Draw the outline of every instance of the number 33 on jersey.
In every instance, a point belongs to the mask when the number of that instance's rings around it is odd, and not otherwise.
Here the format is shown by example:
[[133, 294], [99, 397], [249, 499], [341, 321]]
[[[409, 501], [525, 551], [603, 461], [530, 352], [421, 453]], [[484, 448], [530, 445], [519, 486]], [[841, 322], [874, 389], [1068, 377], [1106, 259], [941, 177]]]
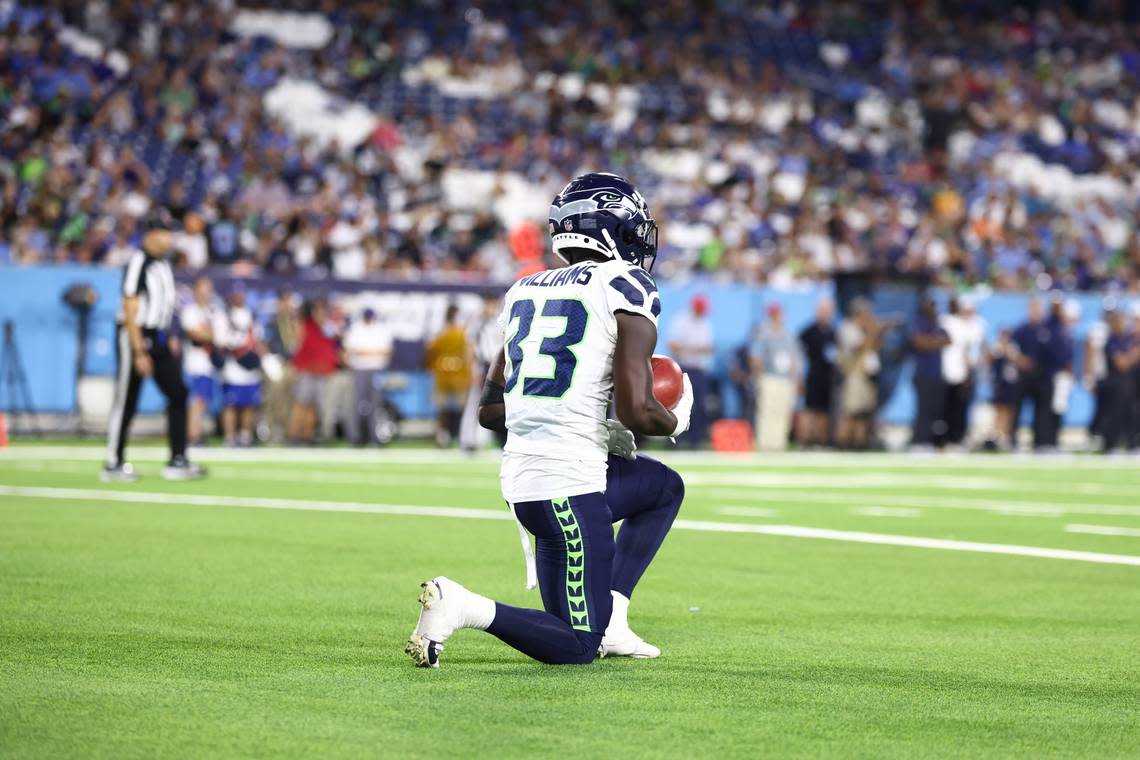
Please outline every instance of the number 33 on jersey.
[[507, 452], [597, 461], [606, 459], [606, 434], [603, 426], [613, 390], [612, 368], [617, 336], [616, 311], [623, 311], [647, 317], [656, 325], [661, 303], [652, 277], [641, 268], [626, 261], [614, 260], [605, 262], [587, 262], [530, 275], [517, 282], [506, 295], [499, 321], [505, 337], [504, 399], [509, 437], [506, 448]]

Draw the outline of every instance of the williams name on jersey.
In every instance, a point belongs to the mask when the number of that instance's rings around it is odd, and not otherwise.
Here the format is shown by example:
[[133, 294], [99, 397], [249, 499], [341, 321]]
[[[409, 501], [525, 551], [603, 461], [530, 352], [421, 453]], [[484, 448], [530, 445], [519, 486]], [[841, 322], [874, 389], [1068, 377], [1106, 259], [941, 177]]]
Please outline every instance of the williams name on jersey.
[[656, 325], [661, 306], [655, 281], [643, 268], [626, 260], [615, 259], [604, 262], [586, 262], [533, 274], [518, 281], [506, 294], [499, 322], [505, 337], [504, 397], [509, 435], [504, 450], [503, 490], [508, 502], [545, 498], [552, 486], [567, 495], [605, 490], [607, 453], [605, 422], [613, 387], [613, 358], [617, 340], [617, 311], [644, 316]]

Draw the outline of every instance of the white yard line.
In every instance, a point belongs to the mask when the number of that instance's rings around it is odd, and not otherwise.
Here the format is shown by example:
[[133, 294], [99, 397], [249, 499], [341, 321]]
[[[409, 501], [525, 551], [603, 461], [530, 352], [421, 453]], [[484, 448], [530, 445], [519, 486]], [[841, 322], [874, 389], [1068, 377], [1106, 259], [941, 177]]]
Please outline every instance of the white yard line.
[[[0, 495], [75, 501], [103, 501], [294, 510], [365, 513], [510, 521], [514, 518], [507, 510], [464, 509], [455, 507], [246, 497], [231, 497], [197, 494], [17, 486], [0, 485]], [[701, 521], [677, 519], [674, 528], [704, 532], [745, 533], [931, 549], [997, 554], [1110, 564], [1140, 566], [1140, 556], [1121, 555], [1048, 548], [833, 530], [796, 526]]]
[[1098, 525], [1078, 524], [1069, 524], [1065, 526], [1065, 532], [1075, 533], [1135, 537], [1140, 537], [1140, 529], [1123, 527]]
[[785, 525], [767, 525], [677, 520], [673, 526], [690, 530], [737, 533], [746, 533], [885, 545], [968, 552], [1011, 555], [1086, 562], [1140, 566], [1140, 556], [1121, 555], [1038, 547], [929, 538], [875, 533], [845, 531]]

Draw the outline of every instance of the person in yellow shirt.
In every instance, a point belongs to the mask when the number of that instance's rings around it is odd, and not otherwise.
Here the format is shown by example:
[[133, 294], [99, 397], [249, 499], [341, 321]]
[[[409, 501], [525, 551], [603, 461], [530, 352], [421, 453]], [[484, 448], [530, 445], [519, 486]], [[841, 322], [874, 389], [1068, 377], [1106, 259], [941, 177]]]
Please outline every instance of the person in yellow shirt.
[[434, 378], [434, 399], [439, 415], [439, 425], [436, 437], [438, 445], [445, 446], [457, 438], [463, 409], [472, 381], [473, 350], [465, 328], [458, 321], [458, 307], [452, 303], [446, 311], [446, 324], [427, 347], [425, 361]]

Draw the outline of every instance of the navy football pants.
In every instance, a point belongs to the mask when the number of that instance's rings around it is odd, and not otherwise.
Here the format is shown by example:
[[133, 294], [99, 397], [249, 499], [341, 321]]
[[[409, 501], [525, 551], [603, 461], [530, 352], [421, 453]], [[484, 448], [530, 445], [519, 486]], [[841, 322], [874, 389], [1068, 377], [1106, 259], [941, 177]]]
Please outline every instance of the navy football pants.
[[[679, 475], [656, 460], [639, 455], [633, 462], [614, 456], [609, 457], [606, 492], [515, 504], [515, 512], [523, 526], [535, 536], [538, 578], [545, 611], [515, 607], [497, 603], [495, 618], [488, 631], [514, 648], [541, 662], [553, 664], [584, 664], [594, 660], [612, 610], [611, 588], [628, 597], [652, 560], [679, 511], [685, 489]], [[624, 520], [615, 542], [612, 524]]]

